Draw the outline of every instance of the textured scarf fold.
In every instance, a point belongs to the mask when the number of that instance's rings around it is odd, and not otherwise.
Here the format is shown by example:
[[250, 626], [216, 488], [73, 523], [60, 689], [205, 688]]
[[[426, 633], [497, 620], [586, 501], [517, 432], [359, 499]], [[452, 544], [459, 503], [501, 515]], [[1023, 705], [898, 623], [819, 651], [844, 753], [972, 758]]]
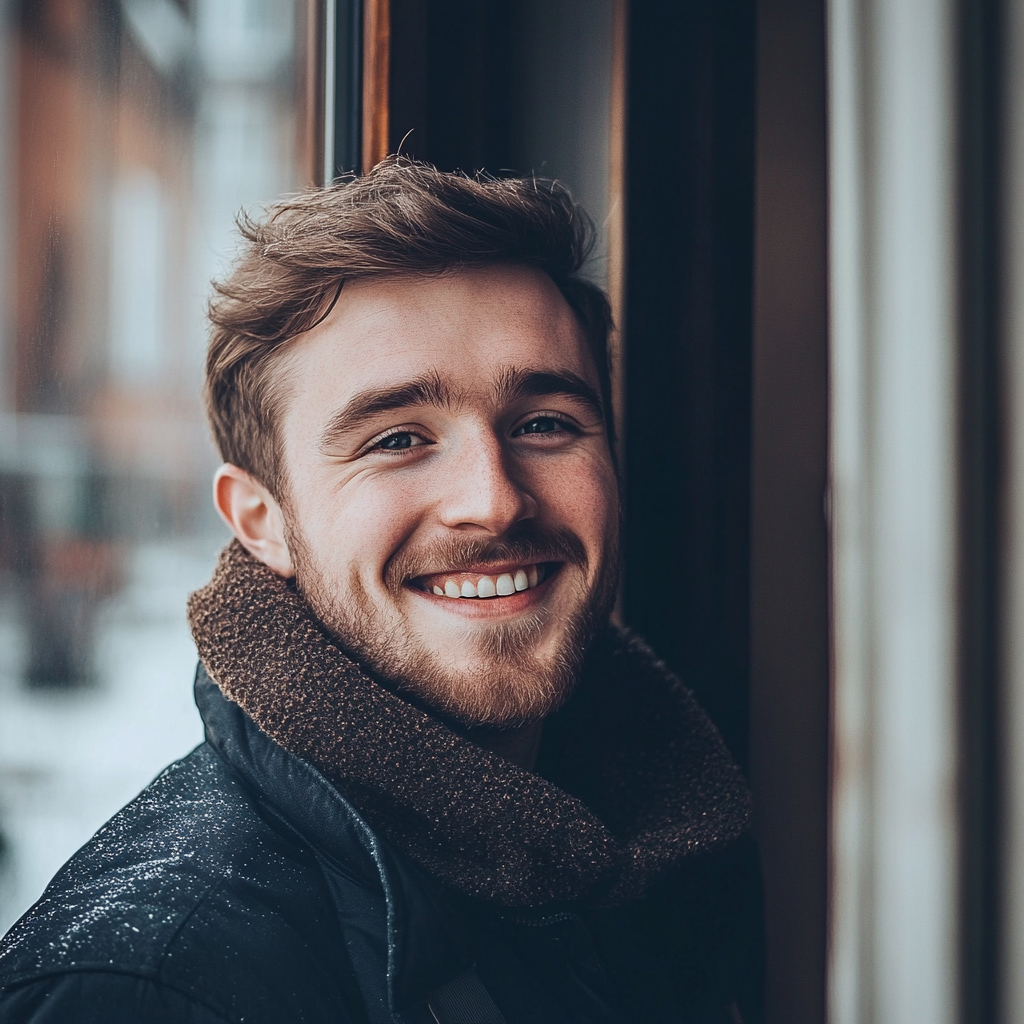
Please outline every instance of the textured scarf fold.
[[685, 856], [725, 845], [743, 833], [749, 818], [749, 793], [715, 729], [688, 692], [640, 641], [626, 631], [610, 628], [592, 645], [579, 686], [564, 708], [547, 720], [536, 775], [486, 751], [380, 684], [329, 636], [294, 587], [232, 542], [222, 554], [210, 583], [190, 596], [188, 615], [199, 654], [212, 680], [278, 744], [317, 767], [387, 840], [443, 883], [465, 894], [510, 906], [536, 906], [584, 899], [613, 904], [639, 897], [651, 882]]

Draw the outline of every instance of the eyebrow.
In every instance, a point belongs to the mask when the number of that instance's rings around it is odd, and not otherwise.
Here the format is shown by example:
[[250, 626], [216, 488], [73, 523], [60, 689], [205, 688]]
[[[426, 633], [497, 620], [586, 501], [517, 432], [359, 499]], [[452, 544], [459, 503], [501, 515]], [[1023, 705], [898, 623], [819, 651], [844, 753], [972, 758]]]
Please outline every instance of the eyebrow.
[[392, 386], [368, 389], [358, 393], [340, 410], [332, 417], [321, 434], [320, 449], [330, 448], [359, 426], [362, 421], [372, 416], [414, 406], [427, 405], [449, 408], [454, 404], [454, 396], [451, 389], [435, 370]]
[[[388, 387], [368, 389], [357, 394], [331, 418], [321, 434], [319, 445], [322, 451], [333, 447], [358, 428], [366, 418], [415, 406], [431, 405], [448, 409], [457, 404], [458, 399], [451, 386], [435, 371], [417, 377]], [[570, 371], [540, 371], [506, 367], [499, 374], [494, 386], [495, 395], [499, 403], [506, 404], [523, 398], [565, 395], [581, 400], [596, 416], [604, 417], [603, 403], [597, 391], [581, 377]]]
[[569, 370], [541, 371], [511, 367], [501, 371], [495, 385], [496, 396], [500, 404], [506, 404], [523, 398], [562, 395], [575, 398], [583, 402], [593, 414], [603, 419], [605, 414], [601, 396], [585, 379]]

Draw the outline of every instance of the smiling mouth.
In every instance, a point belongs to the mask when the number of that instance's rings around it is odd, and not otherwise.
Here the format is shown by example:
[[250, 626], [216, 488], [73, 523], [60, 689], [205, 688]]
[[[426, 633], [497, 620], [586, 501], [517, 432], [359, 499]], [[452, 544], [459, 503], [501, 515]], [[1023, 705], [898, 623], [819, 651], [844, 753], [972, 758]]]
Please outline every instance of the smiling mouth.
[[436, 596], [454, 599], [489, 599], [507, 597], [536, 587], [551, 575], [555, 563], [535, 563], [504, 568], [499, 572], [484, 573], [480, 572], [458, 572], [430, 574], [416, 580], [415, 585], [426, 592]]

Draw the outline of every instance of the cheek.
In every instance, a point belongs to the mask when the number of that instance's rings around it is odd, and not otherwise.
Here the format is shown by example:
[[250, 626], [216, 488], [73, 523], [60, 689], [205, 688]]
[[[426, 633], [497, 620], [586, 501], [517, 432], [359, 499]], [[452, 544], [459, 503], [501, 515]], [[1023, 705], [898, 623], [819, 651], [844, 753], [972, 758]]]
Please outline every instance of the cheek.
[[312, 557], [324, 566], [330, 566], [334, 578], [352, 575], [368, 580], [379, 578], [384, 564], [404, 542], [416, 525], [415, 488], [396, 486], [394, 481], [385, 482], [381, 477], [349, 481], [343, 486], [327, 486], [305, 496], [305, 515], [298, 509], [304, 535]]
[[591, 547], [601, 547], [617, 522], [618, 510], [618, 497], [617, 480], [609, 459], [605, 457], [584, 455], [562, 463], [557, 471], [540, 474], [536, 484], [538, 497], [542, 496], [545, 507], [553, 513], [558, 520], [571, 528]]

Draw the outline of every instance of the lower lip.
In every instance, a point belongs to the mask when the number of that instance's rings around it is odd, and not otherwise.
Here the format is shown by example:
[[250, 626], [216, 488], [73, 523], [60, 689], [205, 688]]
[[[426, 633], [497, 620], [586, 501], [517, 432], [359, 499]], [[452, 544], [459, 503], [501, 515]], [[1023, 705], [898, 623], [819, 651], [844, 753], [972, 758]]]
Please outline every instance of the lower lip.
[[536, 586], [504, 597], [484, 598], [452, 598], [436, 595], [415, 587], [408, 588], [413, 593], [445, 609], [469, 618], [494, 618], [519, 614], [528, 610], [543, 599], [549, 586], [561, 571], [561, 566], [548, 569], [544, 579]]

